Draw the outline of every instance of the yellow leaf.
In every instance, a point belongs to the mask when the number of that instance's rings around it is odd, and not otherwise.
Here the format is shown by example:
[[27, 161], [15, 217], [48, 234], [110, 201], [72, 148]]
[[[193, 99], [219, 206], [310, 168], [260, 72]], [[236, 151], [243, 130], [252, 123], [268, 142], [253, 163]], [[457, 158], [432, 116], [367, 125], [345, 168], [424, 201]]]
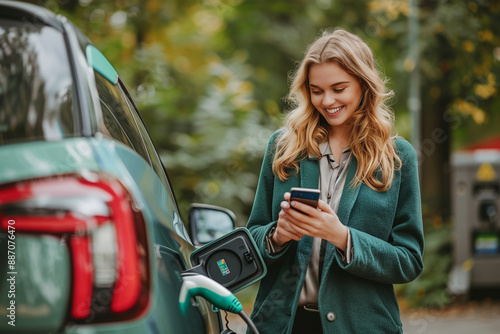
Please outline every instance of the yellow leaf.
[[473, 111], [472, 116], [476, 124], [481, 124], [485, 122], [485, 115], [484, 111], [480, 110], [474, 110], [474, 113]]
[[475, 50], [475, 46], [473, 42], [467, 40], [462, 43], [462, 47], [464, 51], [469, 52], [473, 52]]
[[476, 95], [480, 96], [481, 98], [486, 99], [490, 97], [496, 93], [496, 81], [495, 77], [493, 73], [489, 73], [486, 78], [486, 84], [478, 84], [474, 87]]
[[477, 84], [475, 87], [475, 91], [476, 95], [480, 96], [481, 98], [486, 99], [492, 96], [496, 91], [495, 87], [494, 87], [487, 85]]
[[478, 36], [479, 40], [484, 41], [492, 41], [493, 39], [493, 33], [488, 29], [486, 29], [478, 32]]
[[458, 99], [454, 104], [455, 109], [456, 109], [460, 112], [467, 115], [470, 115], [477, 124], [483, 124], [486, 118], [486, 114], [482, 109], [471, 103], [460, 99]]

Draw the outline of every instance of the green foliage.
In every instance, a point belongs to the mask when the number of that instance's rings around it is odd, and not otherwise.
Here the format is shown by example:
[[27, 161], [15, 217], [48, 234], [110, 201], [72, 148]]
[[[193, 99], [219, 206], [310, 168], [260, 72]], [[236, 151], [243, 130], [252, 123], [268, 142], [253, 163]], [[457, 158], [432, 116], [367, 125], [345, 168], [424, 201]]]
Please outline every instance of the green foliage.
[[[252, 84], [245, 80], [250, 73], [245, 65], [236, 59], [226, 63], [215, 62], [210, 66], [211, 83], [199, 99], [189, 120], [189, 133], [176, 131], [170, 134], [177, 148], [172, 152], [162, 154], [162, 160], [173, 177], [173, 181], [176, 193], [181, 195], [180, 207], [186, 208], [192, 202], [205, 202], [228, 207], [241, 217], [246, 218], [253, 200], [260, 162], [268, 140], [277, 125], [262, 119], [261, 113], [253, 108]], [[244, 224], [247, 219], [240, 220], [240, 224]]]
[[410, 307], [419, 307], [442, 308], [446, 306], [452, 300], [451, 296], [447, 294], [446, 289], [448, 281], [448, 275], [451, 269], [452, 263], [452, 240], [451, 242], [452, 229], [451, 224], [447, 224], [437, 223], [425, 230], [424, 270], [420, 276], [414, 281], [410, 283], [396, 286], [395, 289], [399, 298], [407, 303]]
[[423, 95], [429, 98], [422, 101], [424, 109], [433, 106], [434, 101], [442, 100], [442, 113], [446, 111], [445, 124], [453, 132], [454, 138], [453, 147], [457, 148], [499, 132], [496, 127], [488, 126], [489, 121], [497, 119], [499, 101], [497, 91], [498, 84], [497, 80], [500, 76], [500, 56], [498, 28], [500, 16], [500, 3], [496, 1], [423, 1], [422, 10], [421, 35], [427, 37], [422, 39], [421, 57], [422, 61], [420, 65], [423, 76]]

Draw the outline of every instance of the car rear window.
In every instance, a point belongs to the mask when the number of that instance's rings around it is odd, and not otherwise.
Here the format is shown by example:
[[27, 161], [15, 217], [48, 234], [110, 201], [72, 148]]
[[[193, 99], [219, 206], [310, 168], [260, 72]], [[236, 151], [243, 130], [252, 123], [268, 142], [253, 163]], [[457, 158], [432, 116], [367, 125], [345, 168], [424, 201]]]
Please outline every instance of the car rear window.
[[74, 104], [74, 92], [71, 71], [67, 52], [62, 33], [55, 28], [24, 21], [5, 20], [0, 18], [0, 144], [40, 140], [56, 140], [77, 135], [77, 129]]

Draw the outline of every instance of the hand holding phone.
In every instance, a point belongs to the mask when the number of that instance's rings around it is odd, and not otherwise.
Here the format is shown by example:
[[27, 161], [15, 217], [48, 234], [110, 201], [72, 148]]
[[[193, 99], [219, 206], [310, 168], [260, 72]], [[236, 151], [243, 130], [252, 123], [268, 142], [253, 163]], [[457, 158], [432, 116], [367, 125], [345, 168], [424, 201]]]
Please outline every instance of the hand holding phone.
[[316, 208], [318, 207], [318, 202], [320, 194], [320, 191], [317, 189], [295, 187], [291, 188], [290, 201], [298, 201]]

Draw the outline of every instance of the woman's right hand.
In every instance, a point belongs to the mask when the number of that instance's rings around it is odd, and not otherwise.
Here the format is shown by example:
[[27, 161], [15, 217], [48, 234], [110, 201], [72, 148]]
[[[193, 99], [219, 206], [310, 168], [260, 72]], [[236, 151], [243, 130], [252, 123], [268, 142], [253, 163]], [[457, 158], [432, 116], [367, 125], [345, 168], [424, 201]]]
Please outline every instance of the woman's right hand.
[[286, 192], [284, 195], [285, 201], [281, 201], [281, 211], [280, 211], [276, 229], [272, 237], [272, 241], [276, 246], [281, 247], [291, 240], [299, 241], [304, 235], [298, 233], [288, 221], [287, 218], [287, 214], [288, 210], [293, 210], [290, 205], [289, 201], [290, 197], [290, 193]]

